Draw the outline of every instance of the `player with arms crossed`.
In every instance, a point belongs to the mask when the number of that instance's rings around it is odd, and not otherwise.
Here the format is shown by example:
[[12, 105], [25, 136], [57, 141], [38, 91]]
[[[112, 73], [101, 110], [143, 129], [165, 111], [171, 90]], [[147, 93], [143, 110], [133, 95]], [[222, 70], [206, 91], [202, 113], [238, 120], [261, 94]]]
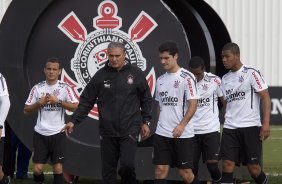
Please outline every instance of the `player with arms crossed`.
[[60, 61], [54, 57], [47, 60], [44, 71], [47, 80], [37, 84], [32, 88], [24, 107], [24, 114], [30, 114], [37, 111], [38, 113], [37, 121], [34, 130], [33, 145], [34, 181], [37, 184], [42, 184], [44, 180], [43, 168], [49, 157], [53, 166], [54, 180], [54, 184], [64, 184], [62, 163], [64, 156], [63, 151], [65, 140], [65, 133], [61, 132], [61, 130], [65, 125], [65, 109], [73, 111], [77, 108], [78, 102], [71, 88], [68, 84], [57, 79], [61, 73]]
[[211, 73], [205, 72], [205, 65], [204, 60], [200, 57], [192, 57], [189, 62], [189, 71], [193, 73], [197, 80], [197, 90], [199, 98], [197, 105], [197, 109], [191, 120], [193, 122], [195, 134], [194, 166], [193, 173], [198, 177], [198, 168], [199, 162], [201, 155], [203, 160], [207, 165], [208, 170], [214, 183], [219, 183], [221, 178], [221, 174], [218, 165], [219, 156], [220, 140], [220, 124], [219, 120], [218, 97], [224, 105], [225, 103], [222, 90], [220, 89], [221, 79], [217, 76]]
[[168, 41], [159, 46], [159, 55], [162, 66], [166, 72], [157, 79], [156, 92], [156, 97], [155, 97], [159, 104], [157, 109], [158, 117], [159, 117], [154, 138], [154, 153], [155, 175], [155, 184], [165, 184], [169, 171], [169, 167], [173, 166], [177, 167], [182, 178], [185, 183], [194, 184], [199, 182], [192, 172], [193, 164], [194, 128], [190, 121], [197, 107], [197, 101], [196, 80], [194, 75], [188, 71], [180, 67], [177, 62], [178, 56], [178, 49], [176, 43], [172, 41]]
[[[262, 149], [262, 140], [267, 139], [270, 134], [269, 122], [270, 120], [270, 109], [271, 105], [266, 83], [260, 72], [255, 69], [241, 63], [240, 56], [240, 50], [238, 45], [234, 43], [227, 43], [222, 50], [222, 58], [225, 68], [231, 70], [222, 77], [222, 87], [225, 99], [227, 103], [224, 126], [221, 145], [221, 155], [223, 162], [222, 184], [231, 184], [234, 182], [233, 173], [236, 163], [238, 165], [242, 163], [246, 165], [251, 176], [257, 184], [264, 184], [268, 183], [267, 178], [260, 165]], [[263, 119], [260, 118], [260, 99], [262, 102]]]

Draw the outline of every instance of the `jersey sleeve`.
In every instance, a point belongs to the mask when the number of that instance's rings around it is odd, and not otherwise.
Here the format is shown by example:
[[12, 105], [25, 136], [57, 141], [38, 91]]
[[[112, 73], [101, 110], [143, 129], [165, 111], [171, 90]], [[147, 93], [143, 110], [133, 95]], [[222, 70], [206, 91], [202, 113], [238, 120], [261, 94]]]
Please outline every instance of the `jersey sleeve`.
[[155, 100], [158, 101], [159, 101], [159, 97], [158, 86], [158, 81], [157, 81], [155, 95]]
[[38, 98], [39, 100], [38, 94], [38, 90], [36, 86], [34, 86], [31, 90], [29, 94], [28, 98], [25, 104], [27, 105], [31, 105], [37, 102]]
[[223, 96], [223, 92], [221, 86], [221, 79], [219, 77], [215, 77], [214, 80], [214, 81], [216, 84], [216, 93], [218, 97], [222, 97]]
[[255, 90], [255, 92], [259, 92], [268, 88], [268, 87], [263, 77], [260, 73], [259, 71], [253, 70], [251, 73], [251, 85]]
[[8, 91], [6, 80], [3, 75], [0, 74], [0, 96], [9, 96]]
[[65, 89], [67, 93], [66, 97], [66, 101], [69, 102], [74, 103], [78, 103], [78, 100], [75, 95], [74, 92], [69, 85], [66, 85]]
[[196, 84], [196, 80], [193, 78], [189, 76], [188, 78], [187, 76], [185, 83], [186, 81], [185, 85], [186, 89], [185, 88], [187, 100], [194, 99], [198, 99]]

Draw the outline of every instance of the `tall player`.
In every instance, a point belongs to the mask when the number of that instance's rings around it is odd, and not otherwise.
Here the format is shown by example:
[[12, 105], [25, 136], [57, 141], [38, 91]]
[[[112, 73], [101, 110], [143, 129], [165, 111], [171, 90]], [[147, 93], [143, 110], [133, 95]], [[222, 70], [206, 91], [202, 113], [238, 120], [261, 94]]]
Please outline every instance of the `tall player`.
[[156, 100], [159, 102], [157, 110], [159, 117], [154, 139], [154, 153], [155, 175], [155, 184], [165, 184], [169, 172], [170, 166], [177, 167], [182, 178], [185, 183], [194, 184], [199, 182], [192, 172], [193, 164], [194, 128], [190, 121], [197, 107], [197, 101], [196, 80], [193, 74], [179, 66], [177, 62], [178, 56], [178, 51], [177, 44], [172, 41], [168, 41], [159, 46], [159, 55], [162, 66], [166, 72], [157, 79], [156, 94]]
[[221, 178], [221, 174], [218, 165], [219, 156], [220, 140], [220, 125], [219, 118], [218, 99], [220, 98], [221, 102], [225, 104], [222, 90], [220, 89], [221, 79], [217, 76], [211, 73], [205, 72], [205, 65], [204, 60], [200, 57], [192, 57], [189, 62], [189, 69], [195, 76], [197, 80], [197, 90], [199, 98], [197, 105], [197, 109], [191, 121], [193, 122], [195, 134], [194, 166], [193, 173], [198, 177], [198, 168], [199, 162], [201, 155], [203, 160], [206, 164], [209, 172], [214, 183], [219, 183]]
[[10, 107], [10, 103], [8, 90], [7, 86], [6, 81], [3, 75], [0, 72], [0, 184], [8, 184], [10, 183], [10, 179], [6, 176], [4, 174], [2, 166], [3, 166], [4, 147], [4, 143], [5, 131], [4, 127], [5, 125], [4, 123], [8, 114], [9, 109]]
[[32, 88], [24, 107], [24, 114], [30, 114], [34, 112], [38, 112], [38, 116], [36, 124], [34, 128], [33, 145], [33, 153], [34, 173], [33, 175], [35, 184], [40, 184], [44, 183], [44, 177], [43, 168], [49, 157], [53, 167], [54, 184], [64, 184], [62, 163], [64, 157], [63, 150], [65, 138], [65, 133], [61, 132], [61, 130], [65, 124], [64, 116], [65, 114], [65, 109], [73, 111], [77, 108], [78, 101], [69, 85], [57, 79], [61, 73], [60, 61], [54, 57], [47, 60], [44, 70], [46, 80], [37, 84]]
[[[262, 149], [262, 141], [268, 138], [270, 134], [269, 122], [270, 120], [270, 107], [271, 105], [266, 83], [259, 71], [251, 67], [242, 64], [240, 58], [240, 50], [238, 45], [234, 43], [227, 43], [222, 50], [222, 58], [225, 68], [231, 70], [223, 76], [221, 85], [224, 93], [224, 97], [227, 103], [224, 126], [222, 137], [221, 150], [221, 154], [223, 162], [222, 184], [233, 183], [233, 172], [236, 164], [242, 163], [247, 165], [248, 171], [257, 184], [267, 184], [267, 178], [260, 165]], [[263, 118], [260, 117], [260, 99], [262, 102], [262, 110]]]

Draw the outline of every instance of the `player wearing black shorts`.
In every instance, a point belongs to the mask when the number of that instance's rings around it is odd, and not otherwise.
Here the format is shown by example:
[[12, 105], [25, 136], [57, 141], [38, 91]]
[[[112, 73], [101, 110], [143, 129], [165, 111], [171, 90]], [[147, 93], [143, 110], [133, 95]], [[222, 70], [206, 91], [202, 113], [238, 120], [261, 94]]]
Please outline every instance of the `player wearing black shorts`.
[[159, 116], [154, 139], [154, 159], [153, 161], [155, 165], [155, 184], [165, 184], [169, 171], [169, 166], [177, 167], [182, 178], [185, 183], [194, 184], [199, 182], [192, 172], [193, 164], [194, 127], [190, 120], [196, 110], [197, 104], [197, 100], [196, 79], [194, 75], [185, 69], [181, 68], [177, 63], [178, 55], [178, 51], [177, 44], [172, 41], [168, 41], [159, 46], [159, 55], [162, 66], [166, 72], [157, 79], [156, 90], [156, 96], [155, 98], [158, 102], [157, 112]]
[[201, 155], [203, 160], [206, 164], [209, 172], [214, 183], [219, 183], [221, 179], [221, 175], [220, 171], [218, 167], [219, 154], [220, 140], [220, 124], [219, 120], [218, 97], [224, 105], [223, 93], [220, 87], [221, 83], [221, 79], [217, 76], [211, 73], [205, 72], [205, 65], [204, 60], [200, 57], [192, 57], [189, 62], [189, 69], [195, 76], [197, 80], [197, 90], [199, 98], [197, 105], [197, 109], [191, 120], [194, 125], [195, 137], [194, 160], [194, 166], [193, 173], [198, 176], [198, 168], [199, 162]]
[[30, 114], [37, 111], [38, 113], [37, 121], [34, 130], [33, 145], [34, 181], [37, 184], [42, 184], [44, 181], [43, 167], [46, 162], [50, 158], [53, 167], [54, 179], [54, 184], [64, 184], [62, 163], [64, 158], [63, 152], [65, 137], [65, 133], [61, 132], [65, 124], [64, 115], [66, 110], [74, 111], [77, 107], [78, 102], [71, 88], [68, 84], [57, 79], [61, 73], [60, 61], [54, 57], [47, 60], [44, 71], [47, 80], [37, 84], [32, 88], [25, 104], [24, 111], [25, 114]]
[[[251, 176], [257, 184], [268, 184], [267, 177], [263, 171], [260, 164], [262, 148], [262, 141], [268, 138], [270, 134], [269, 122], [270, 120], [270, 109], [271, 105], [266, 83], [259, 71], [251, 67], [242, 64], [240, 60], [240, 50], [238, 45], [234, 43], [227, 43], [222, 50], [222, 58], [225, 68], [231, 70], [222, 77], [222, 84], [221, 86], [224, 94], [224, 98], [227, 102], [226, 109], [224, 127], [222, 135], [221, 149], [220, 153], [223, 161], [223, 170], [221, 183], [233, 183], [233, 172], [236, 164], [240, 164], [242, 163], [246, 165]], [[260, 100], [262, 103], [262, 110], [263, 118], [260, 117]]]

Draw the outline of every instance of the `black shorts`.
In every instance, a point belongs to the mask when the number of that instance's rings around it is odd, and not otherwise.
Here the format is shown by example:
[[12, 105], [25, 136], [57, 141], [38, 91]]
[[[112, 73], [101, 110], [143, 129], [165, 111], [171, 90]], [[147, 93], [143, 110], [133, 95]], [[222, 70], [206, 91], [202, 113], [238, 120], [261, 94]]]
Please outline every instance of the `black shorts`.
[[262, 141], [261, 141], [259, 136], [260, 132], [260, 127], [245, 127], [247, 128], [229, 129], [224, 128], [223, 130], [220, 153], [222, 160], [228, 160], [233, 161], [237, 164], [235, 165], [239, 165], [242, 163], [243, 165], [250, 164], [260, 164], [261, 159], [262, 147]]
[[34, 150], [33, 157], [33, 162], [36, 163], [40, 163], [45, 164], [50, 157], [51, 164], [62, 163], [63, 163], [64, 157], [64, 152], [65, 138], [65, 133], [63, 132], [49, 136], [45, 136], [40, 134], [36, 132], [34, 132], [33, 141]]
[[219, 160], [220, 141], [220, 132], [210, 132], [212, 133], [202, 134], [195, 134], [195, 144], [194, 151], [195, 155], [194, 160], [199, 160], [200, 156], [202, 155], [203, 162], [205, 162], [208, 160]]
[[5, 138], [3, 137], [1, 137], [0, 144], [0, 165], [2, 166], [3, 165], [4, 153], [4, 146]]
[[172, 167], [176, 167], [180, 169], [192, 169], [193, 167], [193, 153], [194, 137], [192, 138], [170, 138], [162, 136], [155, 134], [154, 137], [154, 154], [153, 163], [156, 165], [169, 165]]

